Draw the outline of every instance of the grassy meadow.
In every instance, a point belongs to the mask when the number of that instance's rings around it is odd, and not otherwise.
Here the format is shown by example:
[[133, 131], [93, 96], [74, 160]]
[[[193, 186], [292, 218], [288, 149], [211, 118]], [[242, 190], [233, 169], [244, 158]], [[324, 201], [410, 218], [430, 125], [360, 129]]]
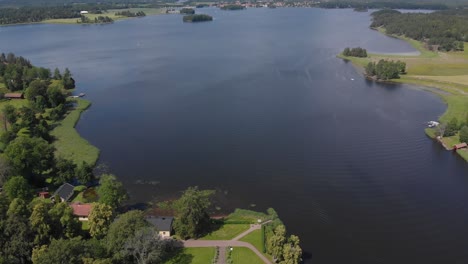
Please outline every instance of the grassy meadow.
[[208, 248], [185, 248], [181, 249], [168, 260], [164, 264], [184, 264], [188, 263], [195, 264], [204, 264], [211, 263], [214, 258], [215, 254], [215, 248], [206, 247]]
[[81, 113], [87, 109], [91, 105], [90, 101], [82, 99], [73, 99], [76, 100], [76, 105], [72, 110], [68, 112], [64, 119], [58, 123], [56, 127], [51, 131], [51, 135], [55, 138], [54, 145], [56, 149], [56, 156], [71, 160], [76, 164], [81, 164], [83, 161], [91, 165], [95, 165], [99, 156], [99, 149], [92, 145], [86, 140], [79, 135], [75, 128], [76, 124], [79, 120]]
[[[120, 16], [116, 15], [117, 12], [120, 12], [128, 10], [128, 11], [135, 12], [143, 11], [147, 16], [152, 15], [165, 14], [166, 10], [167, 9], [161, 8], [131, 8], [127, 9], [111, 9], [106, 11], [108, 12], [103, 12], [103, 14], [85, 14], [85, 16], [92, 20], [100, 16], [107, 16], [114, 20], [114, 21], [118, 20], [127, 19], [130, 17]], [[77, 21], [81, 19], [77, 18], [71, 18], [69, 19], [51, 19], [42, 21], [41, 23], [56, 24], [79, 24]]]

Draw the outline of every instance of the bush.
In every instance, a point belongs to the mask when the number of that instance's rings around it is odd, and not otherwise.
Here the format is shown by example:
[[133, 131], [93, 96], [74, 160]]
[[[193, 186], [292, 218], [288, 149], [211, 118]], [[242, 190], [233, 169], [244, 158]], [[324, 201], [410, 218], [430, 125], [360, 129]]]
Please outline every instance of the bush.
[[468, 143], [468, 126], [465, 126], [460, 130], [459, 135], [460, 142], [461, 142], [464, 143], [462, 142]]
[[367, 53], [366, 49], [364, 49], [359, 47], [350, 49], [348, 47], [344, 49], [343, 54], [344, 56], [361, 57], [367, 57]]

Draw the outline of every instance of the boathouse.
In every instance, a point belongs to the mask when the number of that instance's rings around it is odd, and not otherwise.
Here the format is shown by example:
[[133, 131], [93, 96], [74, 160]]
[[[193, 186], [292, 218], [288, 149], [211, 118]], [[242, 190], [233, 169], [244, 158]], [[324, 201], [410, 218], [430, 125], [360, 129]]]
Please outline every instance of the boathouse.
[[6, 93], [5, 95], [4, 93], [4, 98], [9, 99], [24, 99], [24, 97], [23, 93]]
[[462, 143], [454, 145], [453, 149], [456, 150], [466, 148], [468, 147], [468, 144], [466, 143]]

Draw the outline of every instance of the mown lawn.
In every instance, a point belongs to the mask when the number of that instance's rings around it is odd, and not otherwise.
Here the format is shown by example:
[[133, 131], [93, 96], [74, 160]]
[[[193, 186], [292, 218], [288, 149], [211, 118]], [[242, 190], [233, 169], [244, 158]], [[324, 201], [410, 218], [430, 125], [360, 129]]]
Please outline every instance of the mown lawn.
[[215, 253], [215, 248], [184, 248], [179, 250], [176, 254], [166, 261], [165, 264], [207, 264], [212, 263]]
[[236, 247], [231, 251], [231, 255], [232, 263], [235, 264], [264, 264], [264, 262], [251, 250], [247, 248], [240, 247]]
[[240, 241], [248, 242], [249, 243], [256, 247], [260, 252], [263, 252], [264, 245], [263, 243], [261, 234], [262, 230], [260, 229], [253, 231], [247, 235], [240, 239]]
[[199, 239], [204, 240], [228, 240], [232, 239], [243, 232], [249, 229], [250, 225], [248, 224], [222, 224], [218, 229], [207, 235]]
[[65, 118], [51, 131], [51, 135], [55, 138], [54, 145], [56, 149], [56, 156], [71, 160], [76, 164], [80, 164], [85, 162], [93, 166], [96, 163], [99, 156], [99, 149], [92, 145], [86, 140], [79, 135], [75, 128], [76, 123], [79, 121], [81, 113], [91, 105], [90, 101], [82, 99], [77, 99], [75, 108], [67, 114]]

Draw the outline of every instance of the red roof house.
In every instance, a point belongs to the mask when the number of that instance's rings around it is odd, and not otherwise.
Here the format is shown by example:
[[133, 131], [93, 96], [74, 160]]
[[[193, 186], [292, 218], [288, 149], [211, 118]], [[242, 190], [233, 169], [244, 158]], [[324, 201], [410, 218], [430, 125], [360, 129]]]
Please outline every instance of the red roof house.
[[69, 205], [71, 206], [73, 210], [73, 214], [78, 217], [80, 221], [87, 221], [90, 213], [92, 209], [92, 204], [85, 204], [77, 203], [73, 203]]
[[462, 143], [454, 145], [453, 149], [456, 150], [464, 148], [467, 148], [468, 147], [467, 143]]
[[4, 93], [4, 98], [11, 99], [22, 99], [24, 98], [23, 93], [6, 93], [5, 95]]

